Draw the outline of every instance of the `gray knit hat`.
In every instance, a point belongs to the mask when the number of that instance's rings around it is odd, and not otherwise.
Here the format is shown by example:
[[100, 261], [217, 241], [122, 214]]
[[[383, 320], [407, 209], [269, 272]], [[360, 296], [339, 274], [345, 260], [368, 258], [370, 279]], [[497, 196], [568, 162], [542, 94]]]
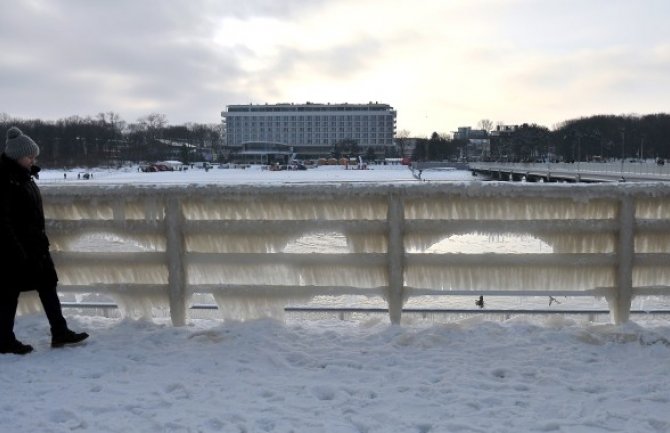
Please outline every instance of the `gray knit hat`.
[[10, 159], [18, 160], [26, 156], [35, 156], [39, 155], [40, 150], [38, 145], [28, 136], [24, 134], [18, 127], [10, 127], [7, 132], [6, 146], [4, 152]]

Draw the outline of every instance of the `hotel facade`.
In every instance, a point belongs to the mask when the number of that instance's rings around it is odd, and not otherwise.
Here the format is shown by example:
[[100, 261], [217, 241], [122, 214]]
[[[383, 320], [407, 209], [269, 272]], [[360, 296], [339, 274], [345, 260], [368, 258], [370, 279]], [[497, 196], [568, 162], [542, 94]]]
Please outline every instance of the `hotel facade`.
[[358, 104], [324, 104], [307, 102], [303, 104], [228, 105], [221, 114], [225, 131], [225, 147], [230, 155], [275, 154], [282, 155], [295, 154], [300, 158], [328, 157], [336, 143], [355, 140], [361, 153], [367, 152], [371, 147], [377, 156], [383, 156], [386, 150], [393, 147], [396, 124], [396, 112], [390, 105], [380, 103]]

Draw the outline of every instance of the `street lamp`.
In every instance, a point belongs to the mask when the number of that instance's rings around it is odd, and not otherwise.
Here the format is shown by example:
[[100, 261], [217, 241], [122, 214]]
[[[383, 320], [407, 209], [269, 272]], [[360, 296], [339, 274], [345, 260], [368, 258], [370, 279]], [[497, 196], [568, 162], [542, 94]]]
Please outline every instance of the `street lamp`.
[[622, 140], [621, 143], [621, 174], [623, 180], [624, 165], [625, 157], [625, 128], [622, 128], [621, 131]]
[[581, 160], [581, 133], [578, 132], [577, 135], [577, 164], [578, 162], [577, 168], [578, 166], [577, 171], [580, 172], [581, 166], [580, 162]]

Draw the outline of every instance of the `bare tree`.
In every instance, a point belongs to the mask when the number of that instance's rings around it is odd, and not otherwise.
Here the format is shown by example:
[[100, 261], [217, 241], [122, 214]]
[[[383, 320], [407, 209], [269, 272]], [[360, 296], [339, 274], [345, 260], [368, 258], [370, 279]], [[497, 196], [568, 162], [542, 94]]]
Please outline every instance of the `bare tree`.
[[125, 122], [121, 118], [119, 114], [112, 111], [107, 112], [102, 112], [98, 113], [96, 117], [99, 123], [103, 125], [111, 125], [112, 129], [116, 130], [121, 131], [125, 128]]
[[488, 133], [493, 129], [493, 121], [492, 121], [489, 119], [482, 119], [481, 121], [480, 119], [479, 126], [480, 128]]
[[396, 135], [397, 138], [409, 138], [410, 136], [410, 131], [406, 129], [401, 129]]
[[148, 130], [156, 130], [164, 128], [168, 124], [167, 120], [166, 115], [158, 113], [152, 113], [148, 115], [138, 119], [138, 123], [144, 126]]
[[159, 138], [158, 135], [164, 128], [168, 123], [166, 115], [158, 113], [152, 113], [148, 115], [140, 118], [139, 117], [138, 122], [142, 129], [146, 131], [149, 138], [154, 139]]
[[410, 131], [405, 129], [401, 129], [396, 135], [396, 142], [399, 148], [399, 151], [402, 158], [405, 154], [405, 148], [407, 139], [410, 137]]

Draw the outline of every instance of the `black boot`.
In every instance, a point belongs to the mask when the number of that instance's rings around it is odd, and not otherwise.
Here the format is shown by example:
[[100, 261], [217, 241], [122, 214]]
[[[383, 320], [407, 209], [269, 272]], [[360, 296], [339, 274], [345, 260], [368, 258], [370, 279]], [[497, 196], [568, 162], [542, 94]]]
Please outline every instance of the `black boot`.
[[33, 351], [33, 347], [30, 345], [26, 345], [15, 339], [7, 343], [0, 344], [0, 354], [11, 354], [24, 355], [29, 353]]
[[53, 334], [52, 339], [51, 347], [56, 348], [62, 347], [66, 345], [71, 345], [79, 343], [83, 341], [90, 336], [84, 332], [80, 333], [76, 333], [68, 329], [66, 331]]

